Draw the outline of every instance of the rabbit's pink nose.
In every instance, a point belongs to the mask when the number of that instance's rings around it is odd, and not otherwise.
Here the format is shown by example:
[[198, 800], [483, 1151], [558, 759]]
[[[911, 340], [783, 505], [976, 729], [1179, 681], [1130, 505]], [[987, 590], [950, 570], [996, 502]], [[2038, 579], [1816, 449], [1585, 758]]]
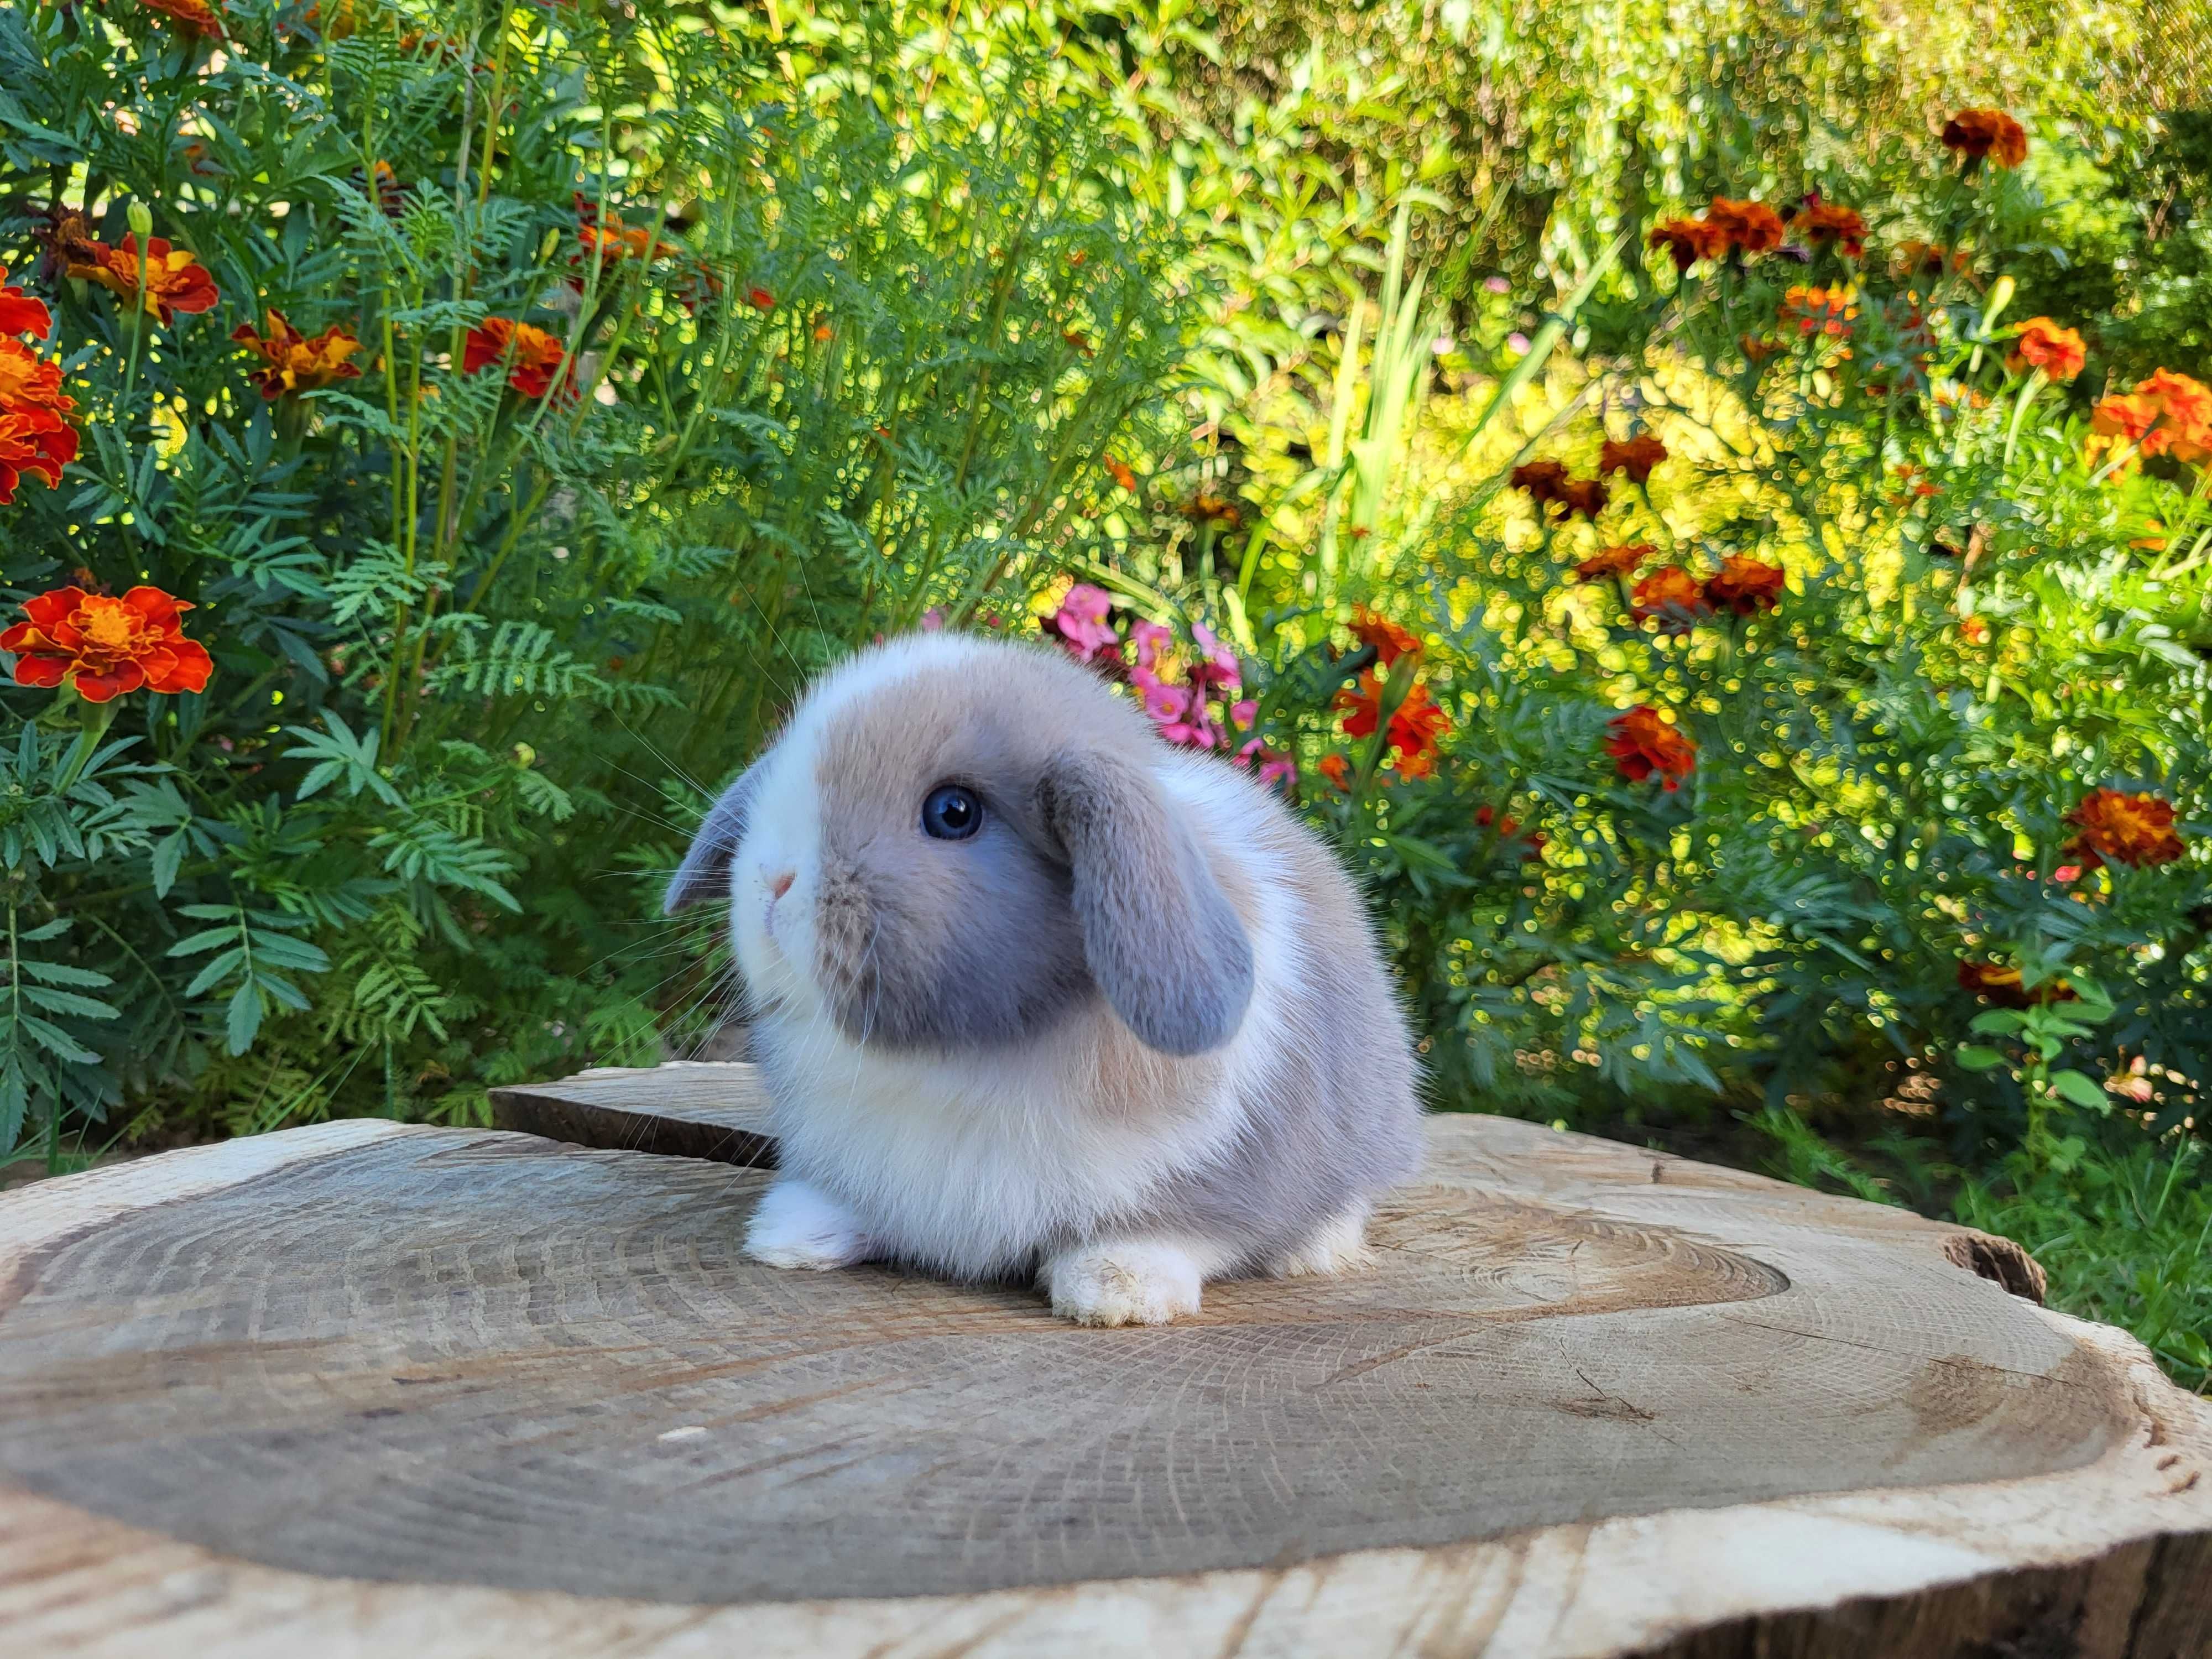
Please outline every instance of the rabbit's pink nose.
[[795, 871], [787, 870], [773, 875], [767, 879], [771, 900], [781, 899], [793, 884], [795, 878]]

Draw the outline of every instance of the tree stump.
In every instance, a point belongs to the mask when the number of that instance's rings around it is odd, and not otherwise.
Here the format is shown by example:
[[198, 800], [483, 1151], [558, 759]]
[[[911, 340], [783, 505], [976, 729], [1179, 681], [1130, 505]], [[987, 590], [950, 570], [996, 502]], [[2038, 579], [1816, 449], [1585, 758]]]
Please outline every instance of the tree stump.
[[1915, 1216], [1504, 1119], [1436, 1117], [1427, 1168], [1376, 1217], [1377, 1265], [1351, 1277], [1209, 1285], [1200, 1316], [1162, 1329], [1086, 1330], [1055, 1319], [1025, 1286], [954, 1286], [889, 1267], [787, 1273], [745, 1261], [738, 1243], [774, 1145], [750, 1068], [734, 1065], [598, 1074], [503, 1095], [495, 1132], [348, 1121], [186, 1151], [45, 1183], [0, 1200], [0, 1651], [8, 1655], [546, 1656], [1126, 1654], [1891, 1656], [2203, 1659], [2212, 1634], [2212, 1406], [2168, 1384], [2130, 1338], [2043, 1310], [2017, 1247]]

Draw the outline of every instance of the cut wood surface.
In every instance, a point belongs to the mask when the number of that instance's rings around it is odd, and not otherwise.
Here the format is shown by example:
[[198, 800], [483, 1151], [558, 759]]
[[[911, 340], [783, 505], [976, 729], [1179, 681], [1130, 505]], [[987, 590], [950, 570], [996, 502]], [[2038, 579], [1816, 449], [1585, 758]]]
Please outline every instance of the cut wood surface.
[[2212, 1407], [2169, 1385], [2124, 1335], [2042, 1310], [2016, 1249], [1914, 1216], [1505, 1119], [1437, 1118], [1427, 1169], [1376, 1218], [1377, 1266], [1347, 1278], [1210, 1285], [1200, 1316], [1163, 1329], [1088, 1331], [1056, 1320], [1024, 1286], [951, 1286], [890, 1267], [790, 1274], [745, 1261], [738, 1245], [774, 1145], [751, 1070], [736, 1064], [598, 1074], [507, 1095], [499, 1121], [538, 1134], [340, 1122], [120, 1164], [0, 1198], [0, 1653], [246, 1655], [1244, 1653], [2121, 1656], [2202, 1659], [2212, 1648]]

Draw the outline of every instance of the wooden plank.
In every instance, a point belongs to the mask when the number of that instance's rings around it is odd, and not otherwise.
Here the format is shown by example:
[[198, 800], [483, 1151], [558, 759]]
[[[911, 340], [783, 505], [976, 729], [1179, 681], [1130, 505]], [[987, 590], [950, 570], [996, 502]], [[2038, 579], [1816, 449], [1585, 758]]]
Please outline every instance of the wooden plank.
[[[1437, 1120], [1429, 1169], [1378, 1220], [1378, 1267], [1340, 1280], [1218, 1285], [1198, 1320], [1159, 1330], [1085, 1331], [1054, 1321], [1024, 1287], [953, 1287], [889, 1269], [780, 1274], [737, 1254], [743, 1217], [767, 1177], [753, 1170], [471, 1131], [336, 1124], [93, 1171], [0, 1201], [0, 1648], [15, 1652], [795, 1653], [1316, 1651], [1611, 1656], [1700, 1638], [1698, 1655], [1885, 1650], [1869, 1632], [1992, 1644], [2063, 1624], [2088, 1656], [2207, 1652], [2200, 1568], [2212, 1529], [2212, 1409], [2167, 1385], [2127, 1338], [2044, 1311], [1960, 1269], [1947, 1252], [1959, 1230], [1737, 1174], [1497, 1119]], [[732, 1082], [674, 1074], [584, 1080], [607, 1111], [719, 1091]]]
[[552, 1083], [490, 1090], [493, 1126], [588, 1147], [647, 1152], [769, 1170], [776, 1166], [769, 1097], [750, 1063], [672, 1062], [655, 1068], [599, 1068]]

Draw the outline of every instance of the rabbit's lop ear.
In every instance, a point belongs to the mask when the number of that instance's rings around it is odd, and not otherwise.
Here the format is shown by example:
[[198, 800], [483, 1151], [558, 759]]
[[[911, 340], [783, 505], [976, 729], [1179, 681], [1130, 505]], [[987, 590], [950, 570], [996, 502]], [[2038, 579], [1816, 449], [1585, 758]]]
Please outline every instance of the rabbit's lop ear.
[[730, 864], [744, 835], [751, 801], [757, 792], [762, 765], [757, 762], [732, 783], [708, 811], [696, 831], [691, 845], [670, 879], [664, 898], [664, 914], [672, 914], [697, 901], [728, 897]]
[[1218, 1048], [1235, 1036], [1252, 994], [1254, 967], [1250, 940], [1188, 829], [1176, 821], [1156, 782], [1139, 767], [1106, 753], [1064, 754], [1048, 767], [1038, 786], [1038, 807], [1073, 868], [1072, 900], [1090, 973], [1121, 1018], [1148, 1046], [1173, 1055], [1193, 1055]]

